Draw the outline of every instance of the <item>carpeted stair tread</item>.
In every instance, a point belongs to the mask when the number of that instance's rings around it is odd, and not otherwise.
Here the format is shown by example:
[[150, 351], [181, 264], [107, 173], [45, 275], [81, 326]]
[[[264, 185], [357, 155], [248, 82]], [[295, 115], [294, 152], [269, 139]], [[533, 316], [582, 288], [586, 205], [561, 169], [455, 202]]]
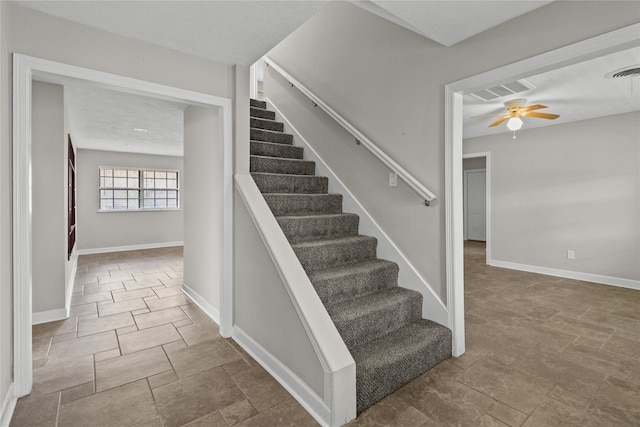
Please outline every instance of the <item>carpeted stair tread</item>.
[[398, 272], [398, 264], [385, 260], [375, 259], [326, 269], [309, 272], [309, 278], [325, 306], [331, 306], [346, 301], [368, 295], [375, 292], [397, 286]]
[[311, 240], [331, 238], [339, 236], [354, 235], [358, 235], [358, 229], [359, 219], [358, 215], [347, 213], [340, 213], [336, 214], [312, 214], [281, 216], [275, 217], [290, 242], [298, 242]]
[[422, 293], [399, 287], [392, 287], [360, 298], [352, 299], [334, 306], [327, 307], [328, 312], [345, 343], [350, 351], [358, 347], [422, 318]]
[[250, 107], [252, 107], [262, 109], [266, 109], [267, 107], [266, 101], [259, 100], [251, 98], [250, 101]]
[[288, 175], [257, 172], [252, 172], [251, 174], [258, 187], [262, 193], [288, 193], [311, 194], [320, 194], [327, 193], [328, 189], [328, 179], [325, 177], [321, 177], [313, 175]]
[[282, 193], [273, 193], [271, 194], [263, 194], [265, 200], [275, 216], [308, 214], [331, 213], [342, 213], [342, 194], [304, 194]]
[[250, 120], [250, 128], [263, 129], [279, 132], [284, 132], [283, 122], [277, 122], [273, 120], [251, 117]]
[[250, 109], [250, 117], [262, 118], [264, 119], [275, 120], [276, 114], [275, 116], [275, 112], [251, 106]]
[[451, 331], [447, 328], [427, 319], [421, 319], [355, 349], [351, 351], [356, 365], [357, 413], [361, 412], [391, 393], [451, 356]]
[[279, 174], [308, 175], [315, 175], [315, 162], [306, 160], [251, 155], [250, 158], [250, 172], [261, 172]]
[[284, 158], [299, 159], [303, 159], [303, 148], [285, 144], [265, 142], [263, 141], [250, 141], [250, 154], [253, 155]]
[[359, 262], [366, 260], [375, 259], [376, 255], [377, 241], [374, 237], [358, 235], [356, 236], [350, 236], [293, 243], [292, 247], [303, 267], [306, 271], [310, 271]]
[[253, 140], [271, 142], [293, 145], [293, 135], [280, 132], [272, 131], [264, 129], [250, 128], [250, 139]]

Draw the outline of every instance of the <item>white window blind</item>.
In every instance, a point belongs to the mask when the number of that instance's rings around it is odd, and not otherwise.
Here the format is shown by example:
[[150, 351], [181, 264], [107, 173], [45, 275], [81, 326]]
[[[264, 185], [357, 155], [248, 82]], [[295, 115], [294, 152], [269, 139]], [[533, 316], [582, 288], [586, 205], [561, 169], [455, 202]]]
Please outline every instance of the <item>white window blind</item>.
[[99, 210], [133, 210], [179, 208], [179, 192], [178, 171], [123, 168], [99, 167]]

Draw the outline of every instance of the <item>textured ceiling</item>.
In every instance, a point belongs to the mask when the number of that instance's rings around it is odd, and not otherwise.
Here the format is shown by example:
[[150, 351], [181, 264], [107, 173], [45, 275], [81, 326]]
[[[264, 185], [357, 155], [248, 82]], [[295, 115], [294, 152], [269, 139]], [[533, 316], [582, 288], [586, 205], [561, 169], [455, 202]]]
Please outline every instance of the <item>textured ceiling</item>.
[[[65, 96], [75, 144], [77, 148], [86, 149], [178, 156], [183, 156], [183, 124], [184, 110], [188, 106], [172, 102], [100, 88], [75, 80], [67, 79], [61, 82], [65, 87]], [[146, 132], [133, 130], [145, 128]]]
[[504, 101], [516, 98], [527, 98], [527, 105], [538, 104], [545, 104], [550, 108], [539, 111], [561, 115], [557, 120], [550, 120], [525, 117], [522, 129], [553, 125], [640, 110], [640, 77], [633, 77], [617, 79], [605, 78], [606, 73], [628, 66], [640, 66], [640, 47], [634, 48], [526, 78], [536, 88], [506, 97], [486, 102], [469, 95], [464, 96], [464, 138], [507, 132], [506, 123], [489, 129], [488, 125], [500, 117], [491, 117], [471, 120], [471, 116], [504, 112]]

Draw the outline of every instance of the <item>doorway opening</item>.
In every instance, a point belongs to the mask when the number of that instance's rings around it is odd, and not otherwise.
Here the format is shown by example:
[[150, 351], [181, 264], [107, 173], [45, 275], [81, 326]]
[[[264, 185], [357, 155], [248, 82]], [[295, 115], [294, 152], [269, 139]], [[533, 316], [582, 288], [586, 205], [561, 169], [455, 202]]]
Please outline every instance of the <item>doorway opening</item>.
[[221, 193], [223, 197], [220, 216], [222, 221], [220, 292], [220, 333], [230, 337], [232, 316], [232, 235], [232, 104], [231, 99], [214, 96], [149, 82], [14, 53], [13, 58], [13, 254], [14, 359], [14, 393], [17, 398], [30, 393], [32, 385], [32, 295], [31, 291], [32, 275], [32, 190], [31, 185], [32, 155], [31, 136], [32, 114], [32, 80], [55, 84], [62, 78], [75, 78], [103, 87], [123, 92], [182, 103], [200, 107], [217, 109], [219, 113], [220, 140], [222, 147]]

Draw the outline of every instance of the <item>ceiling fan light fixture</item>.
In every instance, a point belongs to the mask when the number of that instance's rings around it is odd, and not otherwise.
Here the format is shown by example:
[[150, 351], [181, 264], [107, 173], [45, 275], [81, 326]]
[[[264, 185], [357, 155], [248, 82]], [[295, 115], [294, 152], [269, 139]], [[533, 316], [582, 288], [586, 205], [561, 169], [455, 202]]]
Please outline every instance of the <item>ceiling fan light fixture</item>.
[[507, 127], [512, 131], [516, 131], [520, 129], [521, 129], [523, 122], [519, 117], [511, 117], [507, 123]]

